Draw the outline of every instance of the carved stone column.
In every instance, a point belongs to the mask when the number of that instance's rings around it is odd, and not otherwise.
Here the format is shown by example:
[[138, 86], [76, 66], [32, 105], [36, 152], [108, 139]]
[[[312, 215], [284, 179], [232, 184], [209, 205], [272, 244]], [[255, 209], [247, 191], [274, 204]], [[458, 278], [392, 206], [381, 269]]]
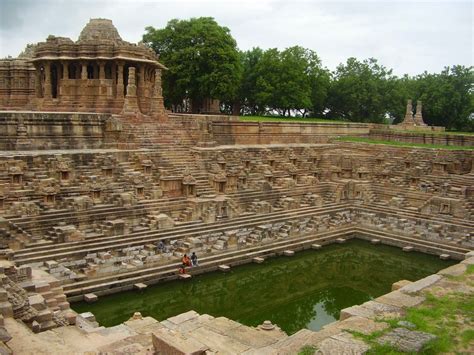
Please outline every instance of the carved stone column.
[[49, 62], [46, 62], [44, 66], [44, 72], [45, 76], [44, 85], [44, 98], [47, 99], [52, 99], [52, 95], [51, 76], [51, 67]]
[[60, 81], [59, 82], [59, 95], [62, 96], [66, 94], [66, 90], [65, 86], [66, 82], [69, 78], [68, 62], [64, 61], [65, 62], [61, 62], [63, 69], [63, 75]]
[[128, 81], [126, 91], [126, 95], [123, 107], [122, 114], [126, 115], [130, 115], [139, 114], [140, 112], [138, 104], [137, 96], [136, 77], [136, 71], [135, 67], [128, 67]]
[[117, 98], [123, 98], [124, 96], [124, 91], [123, 72], [124, 66], [122, 62], [119, 62], [117, 66]]
[[35, 90], [36, 98], [40, 98], [43, 96], [42, 91], [41, 78], [41, 74], [40, 65], [35, 65]]
[[87, 72], [87, 63], [85, 62], [81, 62], [81, 79], [84, 80], [88, 79]]
[[157, 118], [161, 121], [166, 120], [165, 110], [164, 107], [162, 94], [161, 77], [161, 69], [155, 69], [154, 83], [153, 92], [151, 103], [150, 116]]

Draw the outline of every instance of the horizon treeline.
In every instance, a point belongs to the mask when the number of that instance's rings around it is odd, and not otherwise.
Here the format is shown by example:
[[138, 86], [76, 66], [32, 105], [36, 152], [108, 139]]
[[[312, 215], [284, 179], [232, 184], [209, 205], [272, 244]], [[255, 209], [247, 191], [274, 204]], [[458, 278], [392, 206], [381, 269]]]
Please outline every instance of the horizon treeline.
[[163, 93], [167, 107], [177, 111], [190, 109], [195, 112], [203, 101], [210, 98], [220, 99], [222, 113], [247, 115], [269, 115], [310, 117], [343, 120], [352, 122], [397, 123], [404, 118], [407, 99], [423, 101], [423, 116], [426, 124], [441, 126], [451, 130], [474, 131], [474, 102], [473, 87], [474, 79], [473, 68], [457, 65], [446, 67], [439, 73], [424, 72], [414, 76], [405, 75], [401, 77], [394, 75], [392, 70], [379, 63], [376, 58], [360, 59], [351, 57], [331, 71], [325, 67], [315, 50], [294, 46], [281, 50], [274, 48], [264, 50], [258, 47], [245, 51], [240, 51], [228, 28], [221, 26], [210, 16], [185, 20], [172, 19], [163, 29], [147, 28], [142, 40], [160, 56], [160, 61], [169, 69], [163, 73]]

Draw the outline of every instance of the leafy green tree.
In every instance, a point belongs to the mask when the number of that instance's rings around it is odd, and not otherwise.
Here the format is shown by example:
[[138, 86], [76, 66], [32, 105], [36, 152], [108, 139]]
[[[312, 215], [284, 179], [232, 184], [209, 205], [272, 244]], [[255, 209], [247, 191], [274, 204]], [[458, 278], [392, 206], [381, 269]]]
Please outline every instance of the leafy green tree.
[[218, 99], [222, 101], [231, 100], [237, 97], [241, 73], [241, 67], [236, 42], [230, 33], [230, 29], [220, 26], [212, 17], [200, 17], [187, 20], [172, 19], [164, 29], [156, 29], [148, 26], [142, 40], [159, 54], [161, 62], [170, 69], [163, 74], [163, 85], [165, 101], [168, 106], [181, 106], [188, 98], [192, 101], [194, 113], [201, 105], [202, 101], [208, 98]]
[[283, 116], [290, 115], [297, 110], [303, 116], [317, 108], [321, 113], [327, 94], [327, 88], [329, 83], [327, 71], [321, 68], [321, 61], [315, 52], [299, 46], [294, 46], [281, 51], [275, 48], [262, 52], [259, 48], [246, 53], [244, 68], [249, 67], [248, 74], [244, 69], [244, 84], [242, 88], [243, 93], [240, 97], [246, 97], [246, 102], [252, 105], [250, 111], [256, 112], [275, 111]]
[[239, 101], [241, 108], [243, 114], [260, 115], [264, 113], [265, 109], [258, 104], [257, 95], [257, 80], [260, 74], [257, 70], [264, 53], [262, 49], [257, 47], [240, 53], [241, 62], [243, 71], [239, 93]]
[[472, 67], [458, 66], [446, 67], [440, 74], [432, 74], [425, 72], [415, 78], [412, 90], [412, 96], [414, 100], [421, 100], [423, 104], [423, 117], [425, 122], [430, 125], [443, 126], [451, 130], [463, 130], [474, 131], [474, 120], [473, 116], [474, 108], [474, 75]]
[[388, 70], [383, 66], [378, 64], [376, 59], [372, 58], [361, 62], [354, 58], [349, 58], [345, 64], [340, 64], [333, 74], [333, 81], [331, 85], [328, 104], [329, 108], [328, 117], [341, 118], [351, 121], [362, 122], [375, 122], [380, 123], [384, 122], [388, 113], [387, 107], [390, 106], [391, 96], [396, 89], [395, 82], [395, 78], [392, 74], [392, 70]]

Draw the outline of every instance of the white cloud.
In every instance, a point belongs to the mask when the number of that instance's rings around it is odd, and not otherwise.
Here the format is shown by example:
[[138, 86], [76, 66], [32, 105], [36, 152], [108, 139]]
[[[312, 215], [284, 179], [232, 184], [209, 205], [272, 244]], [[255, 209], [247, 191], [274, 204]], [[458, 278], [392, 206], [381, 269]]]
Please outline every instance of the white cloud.
[[123, 39], [133, 42], [141, 40], [145, 26], [164, 27], [169, 19], [208, 16], [215, 17], [219, 24], [229, 27], [240, 48], [247, 49], [256, 46], [264, 48], [278, 47], [282, 49], [294, 45], [300, 45], [315, 50], [322, 59], [324, 65], [332, 69], [352, 55], [360, 59], [375, 57], [381, 64], [393, 69], [396, 74], [417, 74], [425, 71], [438, 72], [445, 66], [457, 64], [473, 65], [473, 17], [471, 1], [288, 1], [267, 0], [221, 1], [183, 0], [178, 1], [86, 0], [47, 0], [43, 1], [25, 0], [0, 0], [0, 58], [9, 55], [16, 56], [27, 44], [44, 40], [49, 34], [77, 38], [81, 30], [91, 17], [103, 17], [112, 19]]

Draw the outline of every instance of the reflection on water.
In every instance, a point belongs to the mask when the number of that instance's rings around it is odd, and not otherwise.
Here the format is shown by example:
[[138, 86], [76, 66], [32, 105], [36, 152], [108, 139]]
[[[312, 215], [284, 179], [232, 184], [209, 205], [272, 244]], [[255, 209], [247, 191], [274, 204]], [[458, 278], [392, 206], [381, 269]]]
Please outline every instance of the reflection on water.
[[99, 298], [98, 302], [91, 305], [84, 303], [73, 304], [73, 309], [79, 312], [92, 311], [101, 325], [110, 326], [118, 324], [128, 319], [135, 311], [139, 311], [145, 316], [151, 316], [160, 320], [191, 310], [216, 316], [224, 316], [250, 326], [255, 326], [268, 319], [277, 324], [290, 335], [302, 328], [317, 330], [338, 318], [341, 309], [367, 301], [390, 291], [392, 283], [402, 279], [415, 280], [424, 277], [452, 264], [452, 261], [443, 261], [436, 257], [419, 253], [404, 253], [398, 248], [380, 245], [375, 246], [361, 240], [352, 240], [343, 245], [335, 244], [316, 251], [308, 251], [297, 253], [293, 258], [283, 257], [268, 259], [262, 265], [251, 264], [237, 267], [228, 273], [212, 273], [195, 277], [189, 281], [173, 281], [150, 287], [142, 294], [132, 291]]

